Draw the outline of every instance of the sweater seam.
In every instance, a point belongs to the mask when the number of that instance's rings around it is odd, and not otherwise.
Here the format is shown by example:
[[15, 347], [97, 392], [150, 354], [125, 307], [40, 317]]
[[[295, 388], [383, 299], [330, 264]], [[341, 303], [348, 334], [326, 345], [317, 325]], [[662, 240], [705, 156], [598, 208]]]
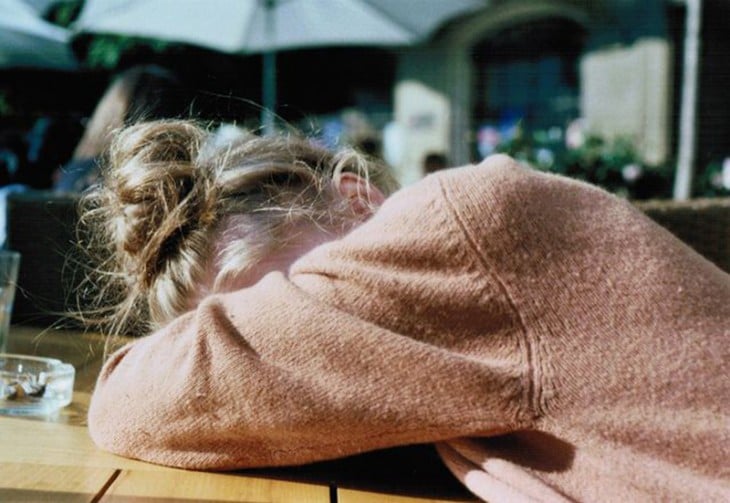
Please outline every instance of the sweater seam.
[[492, 276], [505, 299], [516, 320], [520, 333], [521, 344], [525, 347], [525, 357], [527, 365], [526, 407], [527, 411], [530, 415], [529, 420], [533, 420], [541, 416], [538, 385], [537, 378], [537, 371], [536, 352], [529, 338], [527, 328], [520, 311], [510, 295], [505, 283], [501, 278], [489, 265], [485, 257], [480, 253], [478, 244], [470, 232], [468, 226], [449, 197], [448, 193], [443, 180], [439, 180], [439, 186], [445, 202], [466, 240], [468, 246], [486, 272]]

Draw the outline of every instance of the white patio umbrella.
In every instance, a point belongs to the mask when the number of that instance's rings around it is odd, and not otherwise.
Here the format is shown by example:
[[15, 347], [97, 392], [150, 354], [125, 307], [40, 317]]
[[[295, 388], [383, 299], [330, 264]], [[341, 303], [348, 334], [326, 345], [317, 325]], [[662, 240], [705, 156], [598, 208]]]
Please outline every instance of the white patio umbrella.
[[69, 44], [70, 31], [47, 22], [41, 18], [33, 7], [21, 0], [0, 0], [0, 68], [19, 67], [27, 67], [61, 69], [72, 69], [76, 67], [77, 63]]
[[229, 53], [264, 53], [263, 83], [264, 127], [267, 132], [272, 130], [276, 91], [275, 70], [275, 54], [278, 50], [312, 47], [359, 45], [364, 46], [396, 46], [413, 44], [427, 37], [442, 24], [455, 16], [476, 10], [486, 5], [488, 0], [87, 0], [74, 28], [77, 33], [120, 34], [189, 43]]
[[25, 3], [29, 5], [40, 15], [47, 11], [51, 6], [59, 2], [61, 0], [21, 0]]

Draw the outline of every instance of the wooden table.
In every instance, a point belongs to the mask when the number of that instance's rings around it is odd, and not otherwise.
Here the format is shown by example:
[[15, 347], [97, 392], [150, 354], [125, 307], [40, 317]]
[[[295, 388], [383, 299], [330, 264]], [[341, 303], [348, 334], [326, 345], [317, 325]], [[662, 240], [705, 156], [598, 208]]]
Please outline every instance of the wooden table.
[[221, 473], [199, 472], [168, 468], [115, 456], [97, 449], [87, 434], [86, 419], [90, 394], [102, 360], [103, 339], [99, 335], [67, 330], [46, 330], [16, 326], [11, 330], [8, 352], [55, 357], [74, 364], [77, 370], [73, 402], [54, 417], [38, 418], [0, 417], [0, 439], [4, 444], [0, 450], [0, 502], [47, 502], [189, 503], [194, 501], [372, 503], [380, 502], [417, 503], [474, 500], [445, 469], [430, 446], [415, 446], [298, 467]]

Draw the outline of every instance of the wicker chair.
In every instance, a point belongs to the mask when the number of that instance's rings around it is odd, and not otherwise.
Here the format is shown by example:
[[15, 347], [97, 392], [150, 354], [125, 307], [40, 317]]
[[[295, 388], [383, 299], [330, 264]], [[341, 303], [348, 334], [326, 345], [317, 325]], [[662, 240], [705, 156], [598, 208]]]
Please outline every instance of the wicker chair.
[[635, 205], [650, 217], [725, 271], [730, 273], [730, 198], [713, 198], [682, 201], [658, 200], [654, 201], [638, 202]]
[[18, 285], [12, 315], [12, 323], [40, 326], [48, 326], [65, 318], [64, 314], [75, 307], [75, 288], [78, 271], [73, 262], [75, 254], [75, 230], [77, 219], [77, 196], [59, 195], [44, 191], [29, 191], [9, 195], [7, 202], [7, 247], [21, 253], [21, 262], [18, 278]]

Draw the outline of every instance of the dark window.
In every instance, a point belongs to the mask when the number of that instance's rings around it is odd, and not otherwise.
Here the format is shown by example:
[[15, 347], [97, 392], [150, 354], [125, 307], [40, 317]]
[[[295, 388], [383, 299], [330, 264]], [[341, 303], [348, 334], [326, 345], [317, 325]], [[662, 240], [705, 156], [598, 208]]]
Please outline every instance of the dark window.
[[501, 140], [509, 140], [514, 126], [518, 124], [526, 131], [552, 131], [555, 135], [558, 127], [563, 131], [568, 123], [579, 115], [579, 81], [578, 62], [585, 43], [586, 31], [574, 22], [566, 19], [548, 18], [517, 25], [497, 33], [473, 47], [473, 62], [476, 69], [474, 122], [479, 129], [492, 128], [498, 132]]

